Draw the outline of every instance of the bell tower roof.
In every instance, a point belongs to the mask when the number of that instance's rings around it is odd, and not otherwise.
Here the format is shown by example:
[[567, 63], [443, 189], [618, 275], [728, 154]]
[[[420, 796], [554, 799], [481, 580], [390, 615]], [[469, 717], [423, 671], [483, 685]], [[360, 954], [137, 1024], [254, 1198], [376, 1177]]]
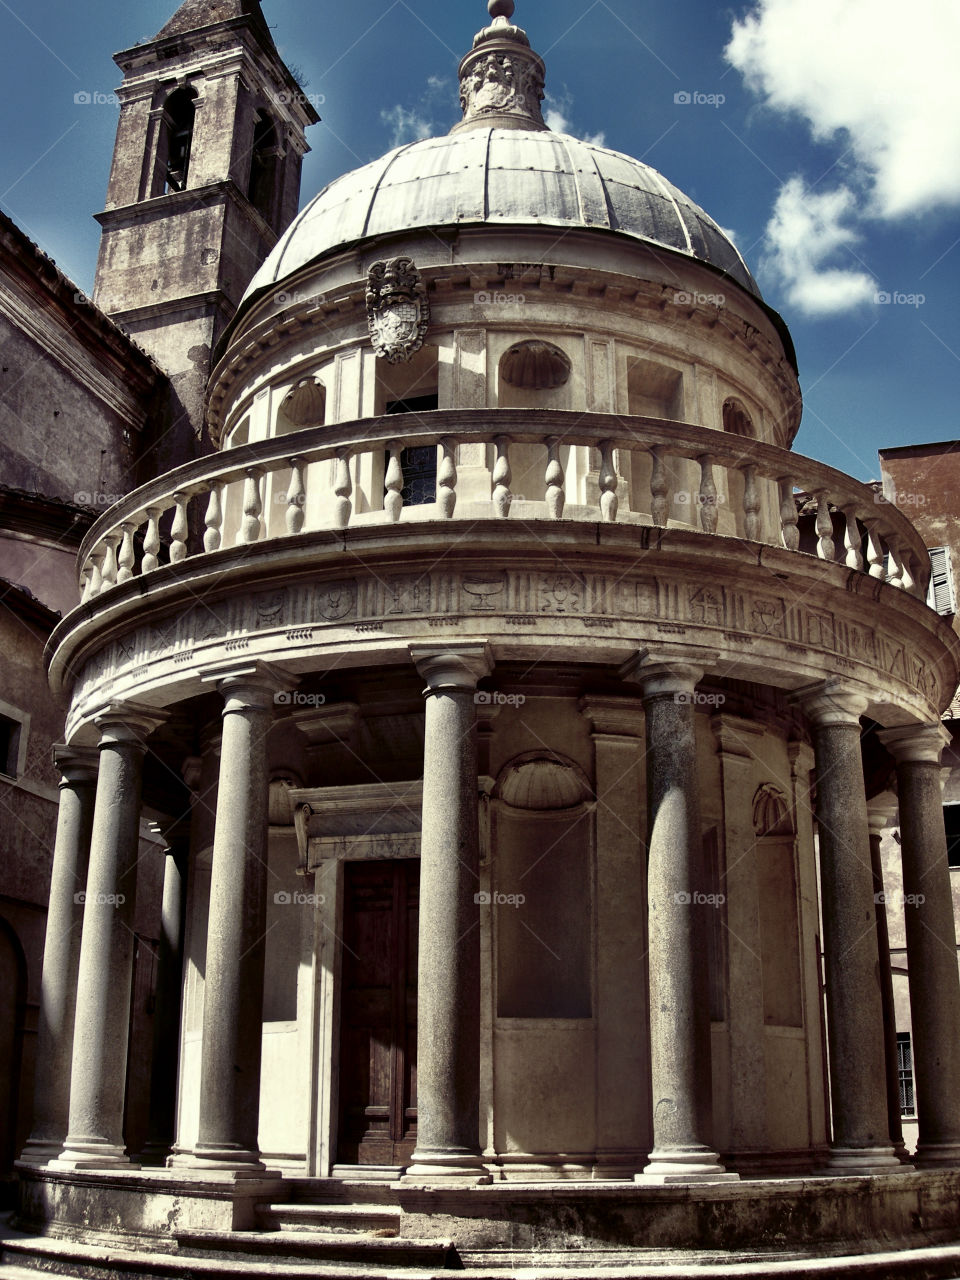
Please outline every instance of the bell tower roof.
[[158, 34], [157, 39], [184, 34], [236, 19], [249, 18], [272, 43], [268, 27], [258, 0], [186, 0]]

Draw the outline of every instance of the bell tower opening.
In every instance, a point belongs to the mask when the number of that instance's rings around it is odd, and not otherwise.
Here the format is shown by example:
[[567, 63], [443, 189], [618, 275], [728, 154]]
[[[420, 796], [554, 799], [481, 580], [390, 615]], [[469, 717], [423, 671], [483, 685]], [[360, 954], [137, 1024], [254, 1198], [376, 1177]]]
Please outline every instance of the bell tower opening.
[[196, 112], [194, 101], [197, 92], [191, 89], [178, 89], [171, 94], [166, 104], [164, 115], [163, 137], [160, 156], [163, 182], [162, 193], [181, 192], [187, 188]]

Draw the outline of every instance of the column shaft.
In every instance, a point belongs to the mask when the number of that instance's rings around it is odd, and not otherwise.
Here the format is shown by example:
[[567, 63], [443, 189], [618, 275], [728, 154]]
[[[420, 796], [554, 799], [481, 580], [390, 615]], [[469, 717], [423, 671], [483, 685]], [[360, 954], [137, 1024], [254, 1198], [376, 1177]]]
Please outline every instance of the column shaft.
[[871, 863], [876, 911], [879, 976], [883, 1021], [888, 1123], [890, 1137], [898, 1157], [908, 1163], [903, 1138], [900, 1099], [895, 1006], [888, 922], [885, 901], [883, 870], [881, 855], [882, 833], [886, 815], [881, 813], [875, 819], [872, 807], [870, 813], [870, 835]]
[[265, 946], [268, 799], [269, 783], [267, 740], [279, 681], [258, 666], [219, 681], [225, 701], [215, 836], [213, 852], [203, 1016], [199, 1135], [190, 1164], [242, 1171], [262, 1169], [258, 1146]]
[[663, 1183], [736, 1180], [738, 1175], [726, 1172], [712, 1146], [712, 1085], [706, 913], [708, 889], [699, 808], [694, 690], [703, 669], [683, 664], [641, 663], [631, 676], [642, 683], [646, 721], [648, 816], [647, 861], [652, 1082], [654, 1146], [649, 1163], [637, 1181]]
[[957, 946], [940, 781], [940, 754], [947, 735], [940, 725], [928, 729], [885, 731], [881, 736], [897, 760], [904, 903], [918, 1125], [917, 1165], [923, 1167], [960, 1165], [960, 977], [957, 964]]
[[41, 1003], [37, 1047], [33, 1127], [21, 1158], [26, 1163], [42, 1164], [58, 1156], [68, 1133], [71, 1068], [84, 906], [83, 899], [87, 882], [97, 777], [97, 752], [57, 747], [54, 756], [62, 774], [54, 857], [46, 925], [41, 985]]
[[859, 715], [865, 705], [840, 693], [821, 693], [805, 704], [813, 729], [819, 838], [833, 1133], [830, 1169], [839, 1173], [888, 1172], [901, 1167], [893, 1154], [888, 1125], [881, 996], [877, 979], [877, 934], [867, 810], [861, 754]]
[[84, 909], [72, 1066], [68, 1134], [57, 1167], [82, 1168], [128, 1164], [123, 1135], [126, 1072], [133, 965], [142, 773], [146, 736], [157, 721], [119, 706], [96, 719], [102, 735], [89, 869]]
[[480, 1157], [479, 1126], [480, 998], [479, 831], [475, 689], [478, 679], [491, 670], [485, 644], [476, 644], [441, 651], [429, 646], [411, 646], [420, 673], [426, 678], [423, 814], [422, 823], [418, 993], [418, 1139], [406, 1177], [414, 1181], [470, 1177], [488, 1182]]

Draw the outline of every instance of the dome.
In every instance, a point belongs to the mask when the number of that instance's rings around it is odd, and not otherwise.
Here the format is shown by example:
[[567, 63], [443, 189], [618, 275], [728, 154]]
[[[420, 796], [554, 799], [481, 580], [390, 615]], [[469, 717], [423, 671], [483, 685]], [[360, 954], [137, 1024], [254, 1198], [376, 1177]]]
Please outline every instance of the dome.
[[291, 277], [299, 269], [335, 251], [369, 238], [425, 228], [476, 226], [533, 226], [592, 229], [616, 234], [691, 258], [717, 269], [759, 298], [759, 289], [738, 250], [716, 223], [700, 208], [649, 165], [613, 150], [540, 128], [478, 127], [405, 145], [331, 183], [301, 212], [270, 254], [249, 287], [245, 300]]

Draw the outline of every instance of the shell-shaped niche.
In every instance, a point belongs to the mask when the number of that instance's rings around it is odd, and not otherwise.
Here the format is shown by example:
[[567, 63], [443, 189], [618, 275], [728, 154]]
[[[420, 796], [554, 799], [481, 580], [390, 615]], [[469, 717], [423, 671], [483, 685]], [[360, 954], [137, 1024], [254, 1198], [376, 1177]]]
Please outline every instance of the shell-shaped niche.
[[584, 774], [576, 765], [557, 756], [541, 753], [534, 753], [514, 760], [505, 767], [498, 781], [498, 796], [507, 804], [516, 809], [542, 811], [561, 810], [573, 808], [592, 798], [592, 792]]
[[550, 343], [534, 340], [527, 340], [514, 345], [503, 356], [500, 368], [501, 378], [513, 387], [529, 390], [543, 390], [564, 386], [568, 381], [572, 371], [571, 361], [562, 350]]
[[282, 402], [281, 411], [288, 421], [298, 427], [305, 427], [322, 425], [325, 417], [325, 388], [316, 378], [308, 377], [299, 381]]
[[788, 836], [793, 834], [793, 826], [787, 797], [780, 789], [770, 783], [763, 783], [758, 789], [754, 798], [754, 826], [756, 837]]

